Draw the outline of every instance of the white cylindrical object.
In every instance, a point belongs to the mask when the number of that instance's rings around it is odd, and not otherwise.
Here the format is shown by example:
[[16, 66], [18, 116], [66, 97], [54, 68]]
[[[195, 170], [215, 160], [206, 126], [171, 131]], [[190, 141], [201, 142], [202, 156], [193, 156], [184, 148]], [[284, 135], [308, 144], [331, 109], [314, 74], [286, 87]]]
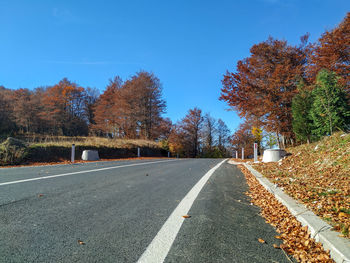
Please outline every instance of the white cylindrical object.
[[72, 144], [71, 157], [71, 162], [74, 163], [75, 159], [75, 144]]
[[254, 143], [254, 162], [257, 162], [258, 160], [258, 155], [257, 157], [258, 151], [258, 144], [256, 143]]
[[242, 160], [244, 160], [244, 148], [242, 148]]
[[138, 146], [137, 150], [138, 148], [137, 153], [137, 157], [140, 157], [141, 156], [140, 152], [140, 148]]
[[236, 159], [238, 159], [238, 151], [236, 151]]
[[92, 150], [84, 150], [82, 154], [82, 160], [89, 161], [95, 161], [100, 159], [99, 156], [98, 151]]
[[263, 162], [276, 162], [278, 161], [286, 155], [286, 154], [285, 150], [279, 149], [268, 149], [264, 151], [263, 156]]

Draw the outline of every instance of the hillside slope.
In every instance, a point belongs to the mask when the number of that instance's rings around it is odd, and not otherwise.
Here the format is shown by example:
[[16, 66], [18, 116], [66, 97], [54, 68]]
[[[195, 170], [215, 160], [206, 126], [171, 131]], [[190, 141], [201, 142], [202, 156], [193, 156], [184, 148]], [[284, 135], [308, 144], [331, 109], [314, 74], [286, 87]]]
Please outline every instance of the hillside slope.
[[33, 137], [25, 137], [13, 138], [9, 137], [5, 141], [0, 143], [0, 166], [39, 163], [66, 162], [70, 162], [72, 144], [75, 144], [75, 159], [80, 161], [83, 150], [98, 150], [100, 158], [105, 159], [126, 158], [137, 157], [137, 147], [141, 148], [141, 157], [163, 157], [167, 156], [167, 152], [160, 143], [148, 140], [114, 139], [95, 137], [75, 137], [53, 136], [42, 136], [36, 135]]
[[342, 236], [350, 238], [350, 134], [337, 133], [332, 136], [323, 138], [321, 141], [315, 143], [303, 145], [286, 149], [291, 154], [278, 163], [265, 163], [253, 164], [254, 168], [260, 172], [274, 183], [283, 188], [285, 192], [314, 211], [314, 212], [333, 226], [335, 230], [340, 231]]

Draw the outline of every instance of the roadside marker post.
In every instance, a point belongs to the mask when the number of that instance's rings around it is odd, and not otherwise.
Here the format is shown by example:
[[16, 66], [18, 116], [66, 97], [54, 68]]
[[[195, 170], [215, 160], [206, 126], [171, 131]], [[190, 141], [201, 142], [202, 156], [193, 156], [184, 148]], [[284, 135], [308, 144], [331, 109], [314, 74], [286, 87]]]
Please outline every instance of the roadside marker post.
[[236, 151], [236, 159], [238, 159], [238, 151]]
[[141, 156], [140, 152], [140, 148], [138, 146], [137, 151], [137, 157], [140, 157]]
[[71, 157], [71, 162], [74, 163], [75, 159], [75, 144], [72, 144]]
[[244, 148], [242, 148], [242, 160], [244, 160]]
[[168, 158], [170, 158], [170, 152], [168, 152]]
[[254, 143], [254, 162], [258, 162], [258, 155], [257, 157], [258, 149], [258, 144], [256, 143]]

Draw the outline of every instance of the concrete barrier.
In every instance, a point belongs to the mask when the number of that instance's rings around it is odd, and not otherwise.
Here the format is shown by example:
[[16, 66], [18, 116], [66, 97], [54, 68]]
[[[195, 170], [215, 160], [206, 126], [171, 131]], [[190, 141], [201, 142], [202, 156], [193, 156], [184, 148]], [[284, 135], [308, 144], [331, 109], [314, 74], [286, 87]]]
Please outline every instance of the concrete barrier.
[[99, 156], [98, 151], [92, 150], [84, 150], [82, 154], [82, 160], [89, 161], [95, 161], [100, 159]]
[[286, 151], [281, 149], [268, 149], [264, 151], [263, 156], [263, 162], [276, 162], [283, 158], [285, 155], [286, 157]]

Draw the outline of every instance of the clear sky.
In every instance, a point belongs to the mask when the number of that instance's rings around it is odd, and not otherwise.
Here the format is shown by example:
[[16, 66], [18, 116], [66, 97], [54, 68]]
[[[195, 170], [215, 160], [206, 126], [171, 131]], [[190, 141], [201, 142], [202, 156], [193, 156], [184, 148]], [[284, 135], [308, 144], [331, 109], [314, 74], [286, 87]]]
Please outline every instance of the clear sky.
[[266, 40], [269, 35], [297, 44], [301, 35], [309, 31], [313, 42], [327, 29], [331, 29], [340, 23], [350, 9], [350, 0], [184, 0], [116, 0], [112, 1], [44, 0], [0, 0], [0, 85], [13, 89], [24, 88], [32, 89], [39, 86], [53, 85], [65, 77], [85, 87], [97, 87], [102, 93], [111, 78], [119, 74], [125, 80], [139, 70], [151, 71], [160, 78], [167, 103], [167, 116], [176, 121], [184, 117], [188, 109], [197, 106], [217, 118], [222, 118], [233, 132], [241, 121], [234, 112], [228, 111], [225, 103], [219, 101], [222, 75], [228, 70], [233, 71], [238, 60], [248, 56], [250, 47], [254, 44]]

